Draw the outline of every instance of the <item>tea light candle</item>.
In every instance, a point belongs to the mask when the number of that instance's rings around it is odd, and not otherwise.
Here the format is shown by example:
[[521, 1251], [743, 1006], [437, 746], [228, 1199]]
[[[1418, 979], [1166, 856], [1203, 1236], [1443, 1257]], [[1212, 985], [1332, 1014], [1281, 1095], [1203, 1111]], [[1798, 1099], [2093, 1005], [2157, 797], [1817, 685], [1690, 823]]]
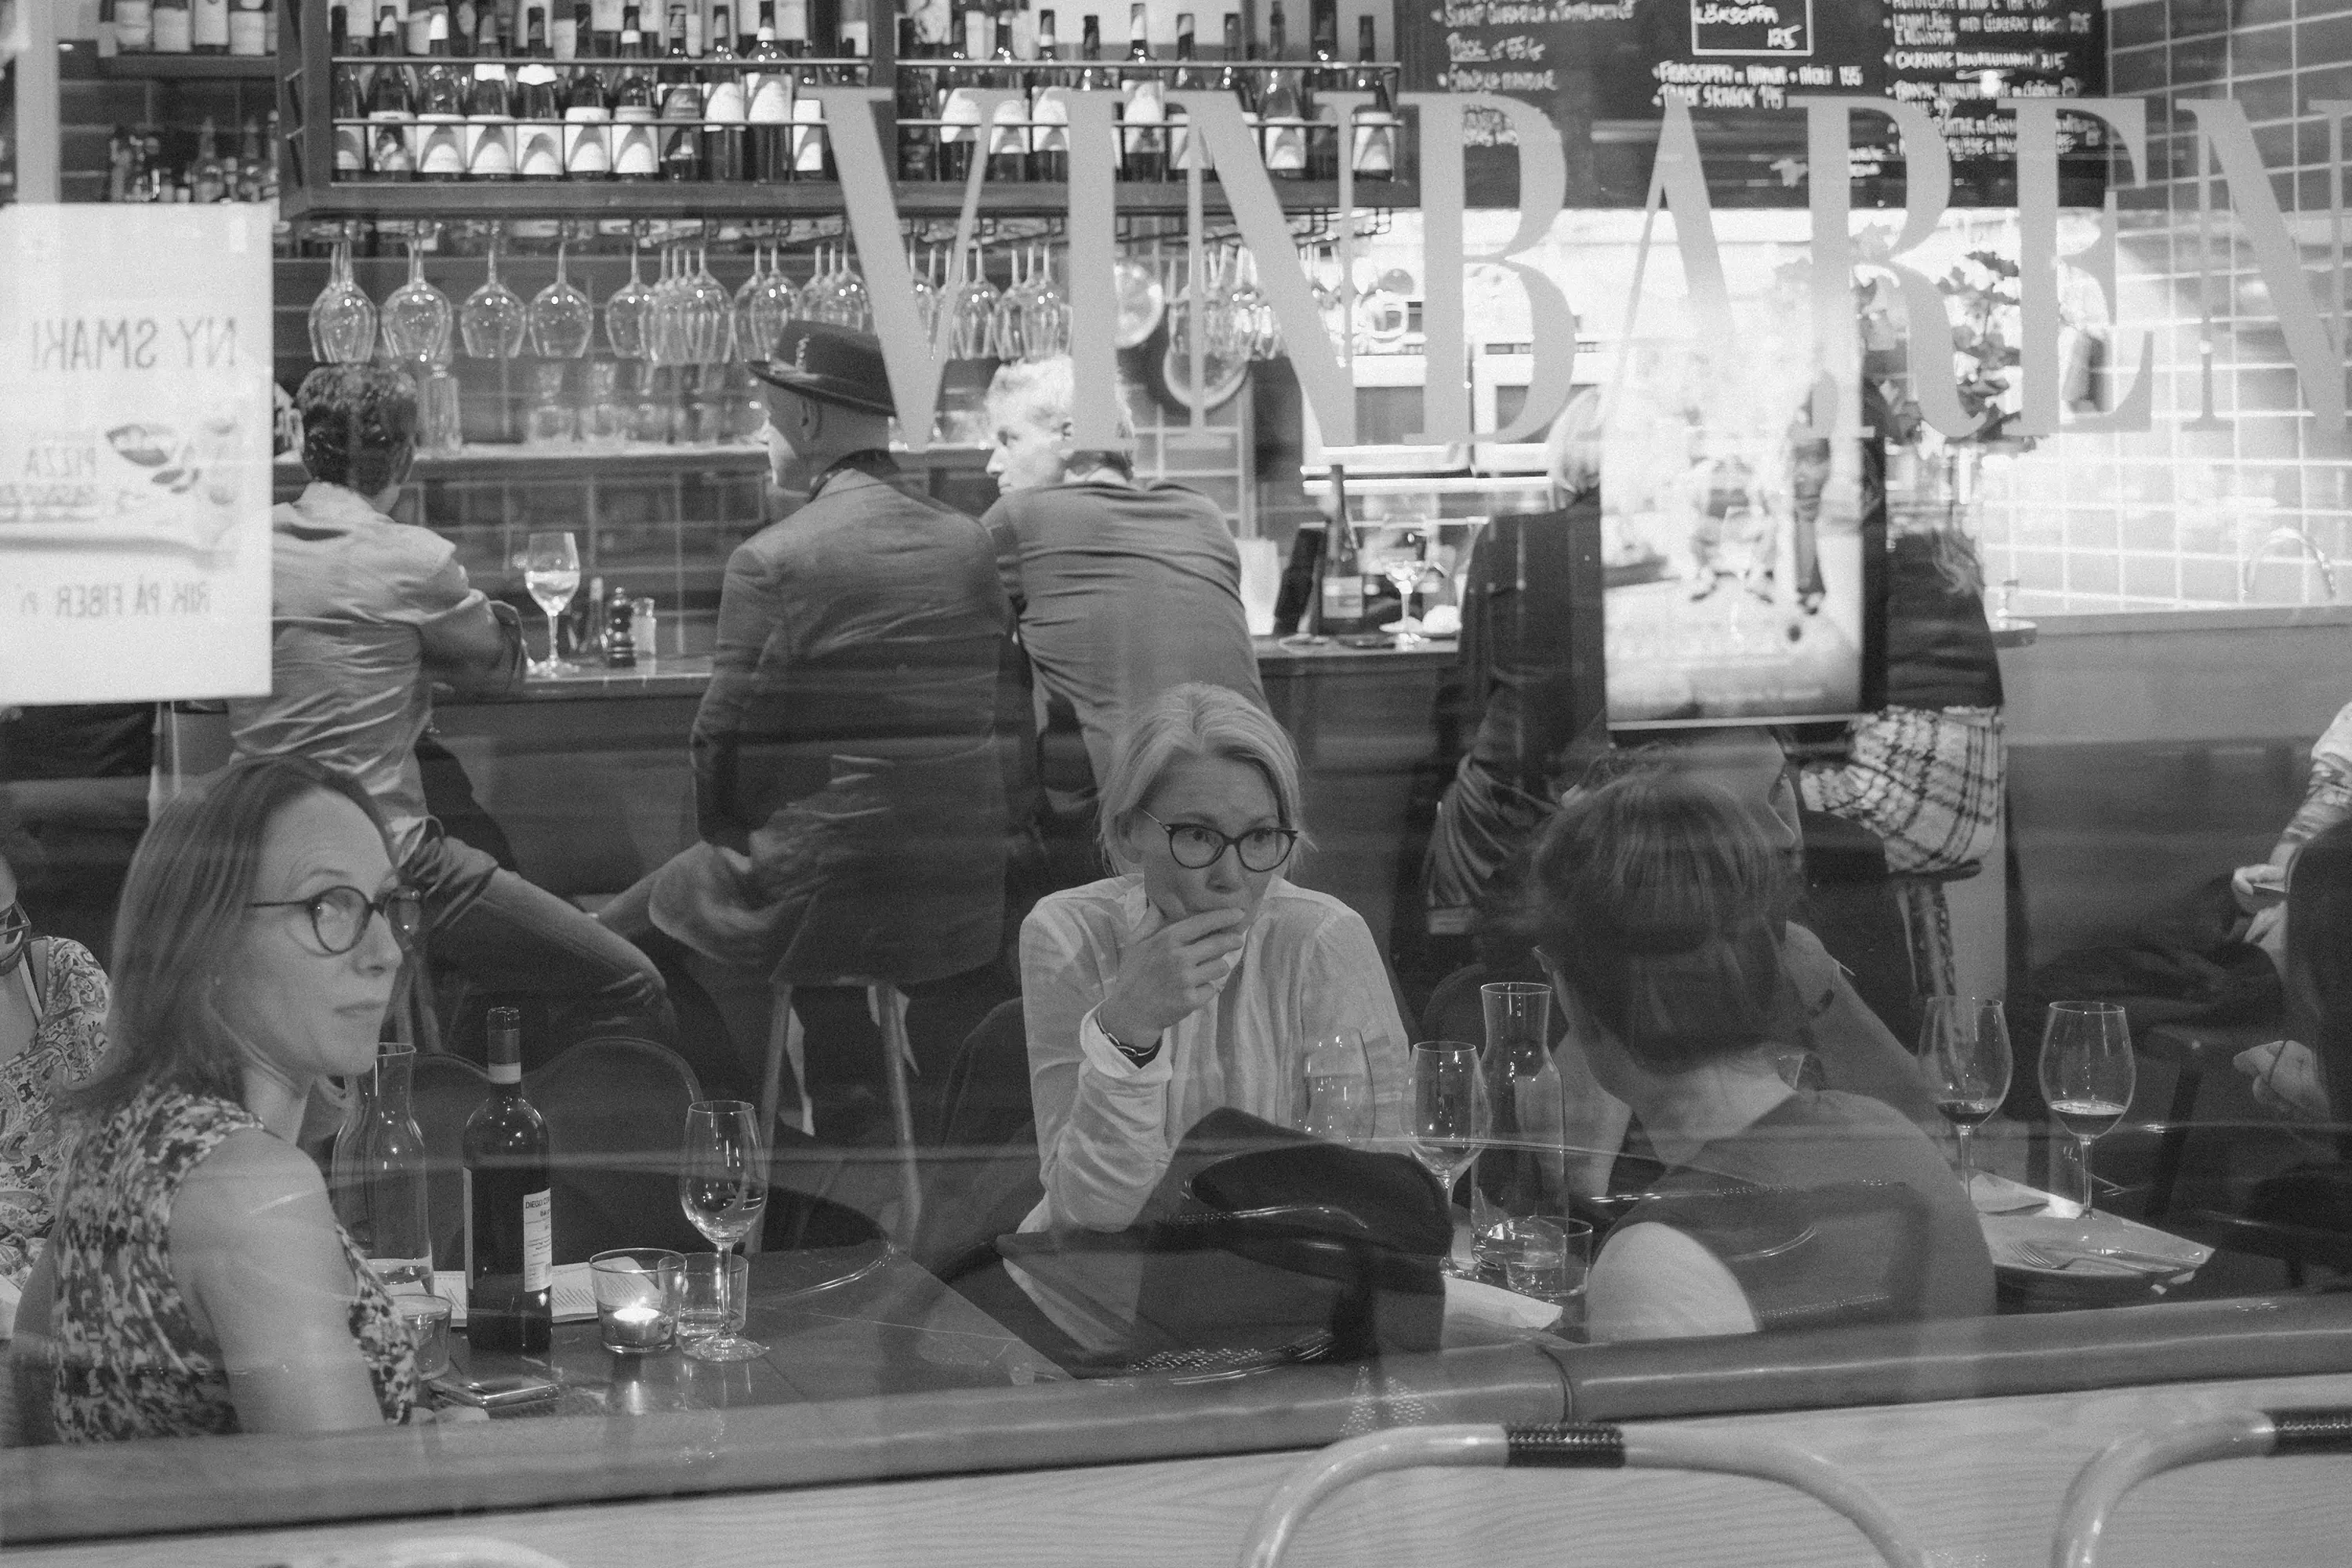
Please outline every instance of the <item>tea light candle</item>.
[[659, 1350], [668, 1344], [672, 1331], [671, 1316], [653, 1305], [639, 1303], [610, 1309], [604, 1317], [604, 1340], [609, 1348], [628, 1351]]

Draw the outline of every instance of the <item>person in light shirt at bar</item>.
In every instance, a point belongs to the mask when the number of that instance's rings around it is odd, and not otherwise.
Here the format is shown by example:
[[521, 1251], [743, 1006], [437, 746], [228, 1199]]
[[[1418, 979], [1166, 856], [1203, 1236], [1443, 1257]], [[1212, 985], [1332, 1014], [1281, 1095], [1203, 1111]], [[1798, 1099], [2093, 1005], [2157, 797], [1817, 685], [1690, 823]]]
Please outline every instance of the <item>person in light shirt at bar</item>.
[[1286, 1124], [1302, 1055], [1318, 1037], [1349, 1030], [1360, 1036], [1374, 1085], [1375, 1138], [1404, 1134], [1410, 1095], [1406, 1038], [1381, 958], [1361, 917], [1339, 900], [1284, 879], [1304, 835], [1297, 752], [1280, 726], [1245, 696], [1221, 688], [1190, 683], [1166, 692], [1134, 719], [1109, 759], [1101, 813], [1101, 845], [1121, 874], [1043, 899], [1024, 924], [1021, 944], [1024, 1002], [1045, 1196], [1023, 1226], [1119, 1230], [1135, 1221], [1186, 1132], [1211, 1111], [1226, 1107]]
[[1700, 778], [1652, 772], [1622, 778], [1570, 800], [1545, 829], [1535, 850], [1528, 916], [1570, 1027], [1557, 1054], [1564, 1079], [1589, 1078], [1637, 1115], [1665, 1169], [1607, 1238], [1590, 1276], [1589, 1326], [1595, 1340], [1667, 1337], [1981, 1315], [1993, 1308], [1992, 1267], [1973, 1206], [1927, 1134], [1888, 1105], [1863, 1094], [1790, 1088], [1777, 1068], [1776, 1012], [1790, 887], [1788, 866], [1738, 801]]
[[[986, 407], [997, 444], [987, 464], [1002, 496], [983, 517], [1038, 687], [1055, 822], [1090, 837], [1096, 790], [1108, 773], [1113, 746], [1131, 716], [1162, 690], [1192, 680], [1223, 687], [1265, 705], [1241, 595], [1241, 563], [1231, 528], [1210, 499], [1171, 481], [1138, 481], [1126, 452], [1073, 449], [1074, 369], [1067, 356], [1003, 365], [992, 382]], [[1084, 739], [1085, 763], [1061, 754], [1053, 739], [1074, 726]], [[1132, 437], [1131, 425], [1122, 405], [1118, 421], [1123, 440]]]

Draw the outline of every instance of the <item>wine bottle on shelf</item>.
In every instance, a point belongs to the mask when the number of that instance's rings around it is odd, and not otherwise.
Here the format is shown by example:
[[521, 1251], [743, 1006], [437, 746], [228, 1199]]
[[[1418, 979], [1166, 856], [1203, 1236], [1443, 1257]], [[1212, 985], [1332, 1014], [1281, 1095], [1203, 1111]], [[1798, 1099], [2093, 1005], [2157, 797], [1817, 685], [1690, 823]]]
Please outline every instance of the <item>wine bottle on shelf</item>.
[[415, 106], [407, 68], [403, 64], [404, 42], [397, 12], [388, 5], [379, 8], [376, 47], [380, 60], [370, 81], [366, 107], [369, 128], [369, 168], [373, 178], [383, 181], [407, 181], [415, 176]]
[[[1021, 183], [1027, 175], [1029, 143], [1025, 99], [1018, 96], [997, 105], [989, 130], [987, 177], [992, 181]], [[1021, 92], [1024, 77], [1013, 46], [1013, 23], [1010, 13], [1000, 13], [996, 20], [994, 47], [990, 57], [994, 68], [989, 74], [988, 87]]]
[[[362, 126], [352, 122], [365, 119], [367, 111], [362, 90], [362, 67], [345, 64], [331, 67], [331, 117], [334, 122], [332, 164], [334, 179], [349, 182], [363, 178], [367, 168], [367, 132]], [[330, 9], [330, 55], [337, 59], [356, 53], [350, 35], [348, 7], [339, 4]]]
[[618, 56], [625, 8], [624, 0], [591, 0], [590, 14], [582, 39], [583, 52], [598, 58], [613, 58]]
[[1147, 6], [1139, 1], [1130, 5], [1129, 60], [1130, 65], [1121, 87], [1123, 100], [1121, 109], [1124, 175], [1129, 181], [1156, 183], [1167, 180], [1166, 80], [1153, 66], [1147, 34]]
[[419, 179], [445, 183], [462, 179], [466, 172], [465, 142], [466, 108], [457, 69], [451, 63], [450, 16], [447, 7], [436, 7], [429, 17], [427, 63], [420, 74], [416, 105], [417, 134], [415, 174]]
[[1232, 96], [1240, 102], [1245, 121], [1252, 125], [1254, 135], [1256, 123], [1256, 85], [1254, 74], [1238, 68], [1244, 58], [1240, 14], [1228, 12], [1223, 16], [1223, 66], [1217, 83], [1217, 89]]
[[[610, 93], [602, 71], [593, 67], [575, 66], [569, 74], [564, 108], [564, 154], [566, 176], [573, 180], [608, 178], [612, 172], [611, 122], [614, 115]], [[593, 22], [588, 4], [575, 6], [575, 19], [584, 26]]]
[[473, 79], [467, 104], [467, 171], [470, 179], [495, 182], [513, 179], [516, 173], [516, 128], [509, 68], [503, 62], [512, 51], [502, 43], [497, 16], [494, 11], [484, 17], [476, 49], [483, 58], [473, 68]]
[[517, 70], [514, 111], [517, 121], [515, 153], [516, 173], [525, 180], [555, 180], [564, 178], [565, 167], [562, 124], [563, 108], [556, 72], [551, 64], [545, 7], [532, 5], [525, 13], [527, 62]]
[[[980, 147], [979, 111], [973, 90], [981, 85], [976, 70], [948, 68], [938, 73], [936, 117], [941, 121], [938, 137], [939, 179], [961, 183], [968, 177], [971, 163]], [[973, 61], [985, 57], [986, 12], [976, 4], [964, 12], [961, 26], [954, 32], [949, 58], [951, 64]]]
[[693, 13], [682, 3], [669, 7], [669, 43], [659, 79], [659, 113], [664, 124], [659, 161], [664, 177], [672, 182], [699, 182], [704, 176], [702, 121], [705, 103], [704, 89], [688, 47], [688, 26]]
[[1398, 119], [1390, 91], [1387, 72], [1378, 68], [1374, 21], [1369, 14], [1359, 18], [1359, 65], [1352, 84], [1354, 90], [1371, 93], [1373, 102], [1357, 110], [1352, 153], [1355, 176], [1360, 180], [1392, 180], [1397, 167]]
[[656, 179], [661, 172], [659, 153], [654, 123], [656, 115], [656, 85], [642, 30], [640, 8], [630, 6], [624, 8], [619, 57], [624, 62], [614, 96], [612, 167], [615, 178], [635, 182]]
[[[1297, 69], [1283, 68], [1267, 72], [1260, 108], [1264, 157], [1268, 172], [1280, 180], [1301, 180], [1307, 176], [1307, 140], [1309, 114]], [[1288, 58], [1285, 16], [1281, 0], [1272, 0], [1269, 16], [1269, 56], [1277, 63]]]
[[748, 113], [745, 75], [736, 68], [740, 58], [736, 49], [732, 10], [721, 5], [712, 11], [711, 44], [703, 115], [705, 177], [713, 182], [738, 182], [747, 178], [745, 121]]
[[192, 17], [189, 0], [155, 0], [150, 16], [153, 53], [187, 55], [192, 49]]
[[[804, 89], [826, 82], [824, 68], [803, 62], [795, 68], [791, 111], [792, 128], [790, 149], [792, 177], [796, 180], [822, 180], [828, 177], [830, 161], [822, 103]], [[808, 63], [819, 55], [810, 37], [807, 0], [782, 0], [778, 14], [779, 42], [788, 58]]]
[[465, 1211], [464, 1247], [468, 1291], [467, 1341], [471, 1348], [527, 1354], [545, 1353], [551, 1344], [552, 1222], [551, 1149], [546, 1122], [522, 1092], [520, 1016], [511, 1006], [490, 1009], [488, 1071], [493, 1091], [467, 1120], [462, 1141]]
[[755, 70], [749, 76], [748, 142], [751, 177], [761, 184], [781, 184], [790, 180], [792, 173], [792, 104], [793, 82], [790, 60], [779, 44], [773, 0], [761, 0], [758, 28], [750, 61]]
[[1318, 631], [1327, 637], [1343, 636], [1362, 631], [1365, 614], [1365, 577], [1354, 532], [1349, 518], [1343, 467], [1334, 464], [1330, 469], [1334, 510], [1323, 555], [1318, 606]]
[[1068, 178], [1068, 93], [1071, 88], [1065, 72], [1049, 67], [1060, 62], [1055, 10], [1042, 8], [1038, 13], [1037, 33], [1038, 68], [1031, 73], [1028, 111], [1032, 133], [1031, 175], [1038, 181], [1066, 184]]
[[189, 8], [191, 51], [197, 54], [224, 55], [228, 52], [229, 17], [229, 0], [192, 0]]
[[898, 64], [895, 79], [895, 110], [897, 121], [897, 170], [900, 181], [925, 182], [938, 179], [938, 128], [912, 122], [931, 120], [938, 99], [939, 71], [922, 68], [916, 61], [930, 58], [932, 47], [920, 45], [914, 17], [903, 15], [897, 21]]
[[262, 58], [272, 53], [273, 18], [269, 0], [234, 0], [227, 18], [228, 27], [227, 54], [244, 58]]
[[[1172, 84], [1179, 89], [1198, 89], [1209, 86], [1197, 65], [1197, 44], [1194, 16], [1191, 13], [1177, 14], [1175, 57], [1180, 67]], [[1168, 106], [1169, 178], [1181, 178], [1192, 165], [1195, 155], [1187, 110], [1171, 101]]]
[[1307, 176], [1316, 181], [1337, 181], [1339, 141], [1337, 109], [1328, 104], [1326, 94], [1344, 89], [1348, 74], [1339, 57], [1338, 0], [1311, 0], [1313, 68], [1305, 77], [1312, 105], [1312, 121], [1307, 132]]
[[[1076, 86], [1079, 91], [1118, 91], [1120, 88], [1118, 68], [1103, 62], [1100, 22], [1097, 15], [1088, 12], [1082, 18], [1081, 68]], [[1125, 154], [1123, 132], [1115, 124], [1112, 130], [1110, 147], [1114, 168], [1122, 166]]]
[[193, 202], [207, 204], [223, 200], [226, 185], [223, 165], [218, 152], [218, 138], [215, 123], [209, 116], [201, 122], [196, 156], [188, 172]]
[[566, 4], [564, 0], [555, 0], [555, 7], [551, 23], [550, 39], [552, 59], [569, 60], [580, 58], [582, 41], [582, 18], [586, 7]]

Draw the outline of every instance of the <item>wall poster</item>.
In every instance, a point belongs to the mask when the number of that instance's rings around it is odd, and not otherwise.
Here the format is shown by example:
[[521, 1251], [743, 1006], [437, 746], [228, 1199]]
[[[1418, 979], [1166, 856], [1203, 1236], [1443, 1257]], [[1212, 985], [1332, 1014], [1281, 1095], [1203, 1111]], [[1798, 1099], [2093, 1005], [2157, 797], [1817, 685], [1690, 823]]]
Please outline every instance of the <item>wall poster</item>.
[[176, 700], [266, 693], [270, 683], [271, 226], [265, 208], [224, 203], [200, 206], [17, 205], [0, 210], [0, 704]]

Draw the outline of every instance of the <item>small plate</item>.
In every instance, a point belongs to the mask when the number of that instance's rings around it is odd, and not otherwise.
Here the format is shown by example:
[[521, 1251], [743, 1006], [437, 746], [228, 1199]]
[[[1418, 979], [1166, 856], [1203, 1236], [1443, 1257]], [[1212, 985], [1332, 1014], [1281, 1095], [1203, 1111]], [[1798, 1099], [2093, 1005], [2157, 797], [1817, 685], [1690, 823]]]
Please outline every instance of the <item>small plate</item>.
[[1988, 1215], [1980, 1220], [1994, 1266], [2001, 1272], [2044, 1280], [2178, 1281], [2192, 1274], [2211, 1257], [2212, 1248], [2116, 1216], [2098, 1215], [2092, 1220], [2098, 1244], [2179, 1260], [2178, 1272], [2166, 1273], [2088, 1254], [2059, 1269], [2046, 1268], [2027, 1262], [2018, 1255], [2018, 1244], [2034, 1242], [2067, 1252], [2078, 1237], [2082, 1223], [2077, 1219], [2039, 1215]]

